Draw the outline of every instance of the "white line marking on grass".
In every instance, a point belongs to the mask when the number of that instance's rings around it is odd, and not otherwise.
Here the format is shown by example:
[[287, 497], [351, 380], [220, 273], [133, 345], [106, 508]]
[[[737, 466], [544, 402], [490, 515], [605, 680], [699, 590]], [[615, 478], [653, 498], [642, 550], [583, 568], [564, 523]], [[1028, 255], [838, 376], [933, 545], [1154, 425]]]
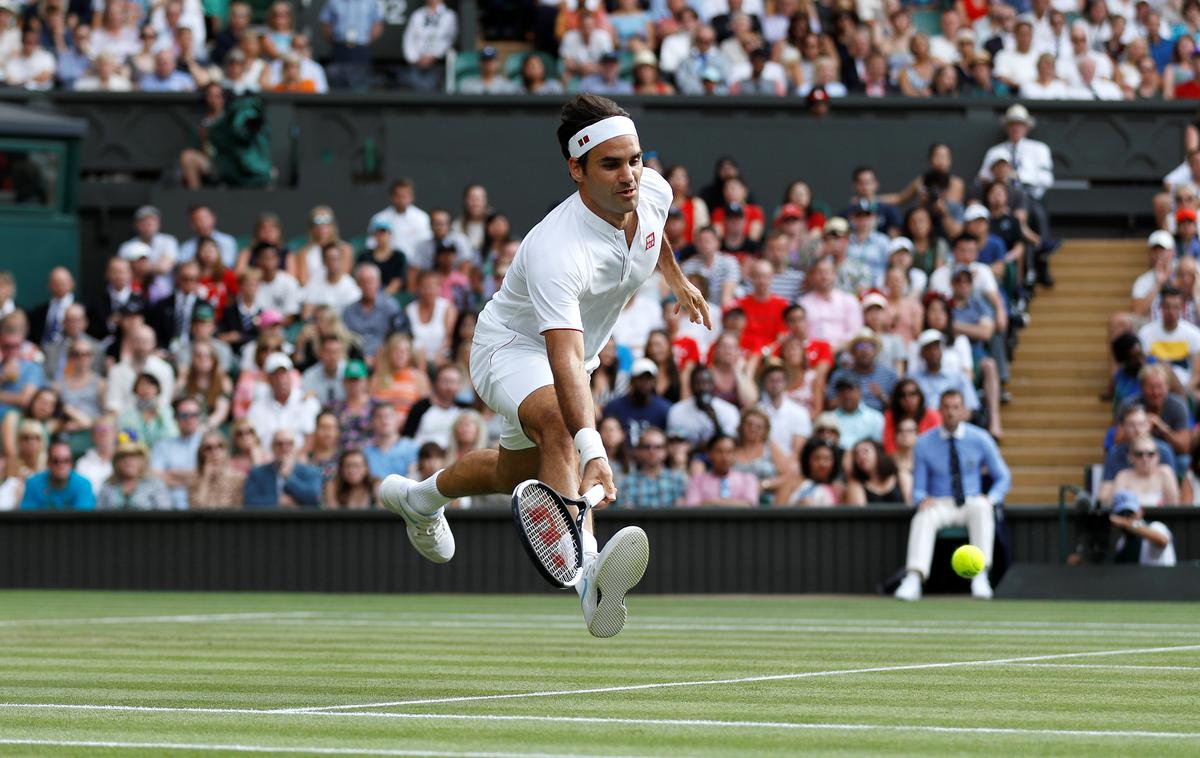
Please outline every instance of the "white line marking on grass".
[[131, 624], [150, 623], [202, 623], [231, 621], [276, 620], [293, 620], [309, 618], [319, 615], [317, 612], [296, 611], [292, 612], [272, 612], [174, 615], [77, 618], [21, 619], [0, 620], [0, 627], [9, 627], [55, 625]]
[[23, 746], [80, 747], [151, 750], [178, 750], [211, 751], [226, 753], [273, 753], [296, 754], [347, 755], [442, 757], [465, 758], [549, 758], [553, 757], [572, 758], [587, 758], [583, 756], [570, 756], [560, 753], [464, 752], [433, 750], [367, 748], [343, 748], [312, 746], [276, 746], [231, 744], [131, 742], [119, 741], [19, 739], [0, 738], [0, 745]]
[[[746, 636], [773, 634], [781, 632], [857, 634], [868, 635], [892, 634], [929, 635], [959, 635], [965, 633], [979, 636], [1000, 637], [1066, 637], [1074, 639], [1093, 637], [1111, 638], [1112, 631], [1041, 628], [985, 628], [969, 629], [936, 625], [885, 626], [877, 624], [850, 626], [830, 624], [723, 624], [701, 623], [675, 624], [640, 621], [629, 630], [636, 633], [651, 632], [735, 632]], [[273, 625], [288, 625], [384, 628], [393, 627], [410, 628], [476, 629], [481, 630], [510, 629], [530, 630], [530, 619], [507, 621], [484, 621], [421, 619], [388, 619], [372, 620], [355, 618], [341, 619], [320, 617], [309, 619], [266, 619], [265, 623]], [[1124, 631], [1124, 636], [1156, 639], [1165, 636], [1195, 637], [1195, 628], [1184, 631]], [[537, 623], [537, 629], [543, 631], [577, 629], [580, 625], [578, 617], [571, 617], [569, 621]]]
[[1141, 665], [1075, 664], [1033, 663], [1015, 663], [1010, 665], [1014, 667], [1048, 668], [1067, 669], [1129, 670], [1162, 671], [1185, 671], [1200, 672], [1200, 666]]
[[755, 676], [710, 680], [679, 681], [578, 689], [447, 697], [361, 704], [352, 704], [306, 708], [278, 709], [282, 713], [307, 713], [466, 702], [564, 696], [645, 690], [793, 680], [854, 674], [878, 673], [1021, 663], [1071, 658], [1092, 657], [1200, 650], [1200, 645], [1178, 646], [1067, 653], [1020, 657], [916, 664]]

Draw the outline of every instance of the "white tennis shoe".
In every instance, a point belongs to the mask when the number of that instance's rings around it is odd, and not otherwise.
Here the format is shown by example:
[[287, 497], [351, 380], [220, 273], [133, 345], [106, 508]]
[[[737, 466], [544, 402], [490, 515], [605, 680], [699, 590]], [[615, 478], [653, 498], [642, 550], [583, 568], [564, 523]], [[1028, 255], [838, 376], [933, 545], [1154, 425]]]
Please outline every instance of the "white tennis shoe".
[[620, 530], [611, 538], [596, 558], [588, 563], [580, 580], [580, 601], [588, 631], [594, 636], [604, 638], [611, 637], [621, 632], [627, 617], [627, 610], [623, 602], [626, 594], [640, 581], [648, 564], [649, 552], [648, 538], [642, 528], [631, 526]]
[[407, 525], [407, 535], [414, 548], [424, 557], [432, 562], [440, 564], [450, 561], [455, 554], [455, 541], [442, 507], [432, 517], [419, 513], [408, 504], [408, 494], [411, 487], [417, 483], [410, 479], [394, 474], [386, 477], [380, 488], [380, 500], [384, 507], [402, 517]]
[[922, 595], [922, 589], [920, 575], [913, 571], [908, 571], [894, 594], [897, 599], [908, 601], [916, 601], [921, 599]]
[[993, 590], [991, 586], [987, 571], [983, 571], [972, 579], [971, 586], [971, 593], [974, 598], [979, 599], [993, 599]]

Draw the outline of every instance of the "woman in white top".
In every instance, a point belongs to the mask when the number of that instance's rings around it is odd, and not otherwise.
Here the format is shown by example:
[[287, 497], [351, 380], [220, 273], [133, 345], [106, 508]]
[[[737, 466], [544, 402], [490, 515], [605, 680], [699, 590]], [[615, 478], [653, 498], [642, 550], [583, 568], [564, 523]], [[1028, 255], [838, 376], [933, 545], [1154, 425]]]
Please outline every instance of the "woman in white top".
[[1157, 446], [1152, 436], [1146, 434], [1140, 436], [1131, 443], [1129, 449], [1129, 461], [1132, 467], [1118, 473], [1113, 484], [1113, 490], [1130, 490], [1136, 493], [1140, 504], [1151, 507], [1177, 504], [1181, 498], [1174, 473], [1169, 466], [1161, 462]]
[[440, 276], [434, 272], [424, 271], [419, 276], [417, 282], [417, 298], [405, 307], [413, 337], [413, 348], [438, 366], [449, 358], [453, 327], [457, 319], [457, 308], [447, 299], [440, 295], [441, 287]]
[[[301, 286], [307, 284], [309, 280], [325, 277], [325, 271], [322, 250], [329, 243], [340, 242], [339, 232], [335, 216], [330, 207], [322, 205], [313, 208], [310, 214], [310, 222], [308, 238], [301, 250], [293, 251], [296, 262], [296, 277]], [[349, 259], [353, 254], [348, 244], [341, 242], [343, 253]]]
[[[973, 357], [969, 340], [964, 334], [952, 339], [950, 333], [950, 318], [949, 307], [944, 298], [935, 294], [930, 294], [925, 297], [924, 329], [934, 329], [943, 333], [943, 354], [941, 367], [947, 374], [957, 370], [963, 371], [968, 377], [973, 379], [974, 370]], [[920, 356], [920, 348], [916, 340], [909, 344], [908, 372], [916, 371], [923, 365]]]
[[1034, 81], [1028, 82], [1021, 86], [1021, 96], [1028, 99], [1049, 100], [1069, 99], [1067, 84], [1056, 76], [1056, 62], [1054, 56], [1048, 53], [1044, 53], [1037, 59], [1037, 76]]

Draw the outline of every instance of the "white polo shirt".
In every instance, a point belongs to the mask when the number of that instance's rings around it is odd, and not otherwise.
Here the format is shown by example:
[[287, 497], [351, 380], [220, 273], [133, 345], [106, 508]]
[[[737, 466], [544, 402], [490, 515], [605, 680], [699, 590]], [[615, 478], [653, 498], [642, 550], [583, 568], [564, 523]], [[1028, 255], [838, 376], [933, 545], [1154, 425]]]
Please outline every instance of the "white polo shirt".
[[553, 329], [571, 329], [583, 332], [585, 361], [589, 370], [599, 363], [597, 356], [610, 337], [624, 306], [655, 270], [672, 193], [669, 184], [654, 169], [643, 168], [637, 208], [638, 226], [631, 245], [626, 244], [625, 231], [614, 227], [586, 207], [578, 192], [567, 198], [530, 231], [521, 244], [501, 288], [480, 314], [475, 340], [478, 345], [496, 344], [516, 338], [546, 348], [543, 332]]

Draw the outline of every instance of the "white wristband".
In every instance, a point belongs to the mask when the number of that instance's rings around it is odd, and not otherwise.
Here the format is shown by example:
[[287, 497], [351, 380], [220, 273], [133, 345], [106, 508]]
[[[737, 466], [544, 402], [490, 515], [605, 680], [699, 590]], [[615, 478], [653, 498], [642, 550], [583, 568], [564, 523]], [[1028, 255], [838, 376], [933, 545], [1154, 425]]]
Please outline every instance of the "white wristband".
[[592, 428], [582, 428], [574, 436], [575, 447], [579, 454], [581, 471], [589, 461], [598, 458], [608, 460], [601, 436], [598, 431]]

